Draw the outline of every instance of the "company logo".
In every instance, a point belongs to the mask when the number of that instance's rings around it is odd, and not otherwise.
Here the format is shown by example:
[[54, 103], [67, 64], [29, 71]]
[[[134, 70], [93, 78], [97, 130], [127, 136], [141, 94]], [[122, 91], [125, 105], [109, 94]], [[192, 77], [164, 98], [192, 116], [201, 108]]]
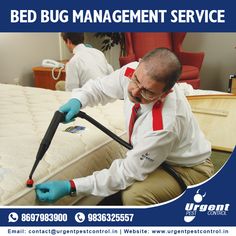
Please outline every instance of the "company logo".
[[146, 152], [148, 153], [142, 154], [142, 157], [141, 155], [140, 160], [146, 160], [144, 159], [151, 161], [151, 162], [155, 161], [151, 158], [150, 157], [150, 153]]
[[204, 213], [210, 216], [223, 215], [227, 215], [227, 212], [228, 214], [230, 204], [202, 204], [203, 201], [206, 196], [206, 192], [203, 194], [199, 193], [200, 191], [200, 189], [199, 188], [193, 198], [194, 202], [195, 203], [186, 203], [185, 208], [186, 214], [185, 212], [184, 221], [188, 223], [193, 221], [196, 217], [198, 212], [200, 213]]

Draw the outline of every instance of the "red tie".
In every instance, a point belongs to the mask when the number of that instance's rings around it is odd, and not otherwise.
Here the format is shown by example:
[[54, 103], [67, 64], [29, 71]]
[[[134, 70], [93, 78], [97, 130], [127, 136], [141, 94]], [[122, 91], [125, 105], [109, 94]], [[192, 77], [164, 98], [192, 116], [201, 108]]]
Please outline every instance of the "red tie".
[[137, 113], [140, 107], [140, 104], [135, 104], [132, 109], [132, 113], [130, 118], [129, 129], [129, 143], [131, 143], [131, 137], [133, 130], [134, 124], [137, 118]]

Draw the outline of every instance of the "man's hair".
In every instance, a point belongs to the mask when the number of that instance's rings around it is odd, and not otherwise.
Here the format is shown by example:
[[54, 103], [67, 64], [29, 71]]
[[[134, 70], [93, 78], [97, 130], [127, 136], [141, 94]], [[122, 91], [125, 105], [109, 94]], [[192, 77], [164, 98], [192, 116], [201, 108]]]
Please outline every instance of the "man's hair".
[[144, 55], [143, 59], [142, 57], [141, 63], [145, 63], [145, 68], [147, 71], [147, 73], [152, 79], [165, 83], [165, 88], [164, 86], [163, 92], [165, 92], [172, 88], [179, 78], [182, 71], [182, 66], [178, 58], [177, 57], [170, 49], [166, 48], [157, 48], [153, 50]]
[[61, 36], [66, 43], [67, 39], [68, 39], [73, 43], [71, 44], [77, 45], [84, 42], [84, 33], [68, 32], [63, 32], [62, 31]]

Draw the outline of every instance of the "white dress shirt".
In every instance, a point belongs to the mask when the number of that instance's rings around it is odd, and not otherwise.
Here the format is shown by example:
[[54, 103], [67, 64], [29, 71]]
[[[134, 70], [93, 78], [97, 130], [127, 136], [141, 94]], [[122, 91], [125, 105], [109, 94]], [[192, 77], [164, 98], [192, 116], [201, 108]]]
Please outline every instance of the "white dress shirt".
[[91, 79], [95, 79], [99, 77], [103, 77], [113, 72], [113, 68], [112, 67], [107, 61], [103, 53], [100, 51], [94, 48], [87, 47], [83, 44], [78, 44], [73, 50], [73, 56], [66, 65], [66, 76], [65, 87], [66, 91], [72, 91], [72, 89], [82, 87], [87, 81]]
[[[211, 144], [207, 141], [191, 111], [191, 108], [185, 96], [179, 87], [175, 85], [172, 92], [167, 95], [161, 104], [162, 104], [157, 112], [153, 112], [154, 102], [146, 105], [142, 104], [138, 112], [138, 117], [135, 123], [131, 139], [131, 141], [134, 149], [127, 151], [125, 159], [118, 159], [113, 162], [109, 169], [105, 169], [95, 172], [90, 176], [74, 179], [76, 186], [77, 194], [91, 194], [101, 196], [107, 196], [126, 188], [136, 181], [142, 181], [159, 166], [165, 161], [171, 165], [177, 165], [189, 167], [202, 163], [211, 156]], [[105, 77], [101, 79], [89, 81], [83, 88], [74, 90], [71, 97], [79, 99], [83, 107], [97, 105], [98, 103], [105, 104], [115, 99], [124, 99], [124, 115], [126, 119], [126, 126], [128, 131], [128, 128], [132, 108], [134, 104], [128, 99], [127, 88], [130, 80], [125, 76], [125, 72], [128, 67], [135, 69], [139, 63], [133, 62]], [[154, 123], [159, 123], [161, 128], [154, 129]]]

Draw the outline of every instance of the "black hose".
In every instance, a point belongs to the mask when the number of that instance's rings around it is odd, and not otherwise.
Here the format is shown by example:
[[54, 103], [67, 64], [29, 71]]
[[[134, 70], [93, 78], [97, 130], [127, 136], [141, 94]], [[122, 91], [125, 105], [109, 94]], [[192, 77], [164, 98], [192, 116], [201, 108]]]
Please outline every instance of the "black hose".
[[182, 190], [183, 193], [187, 188], [187, 186], [183, 180], [179, 175], [171, 166], [164, 162], [161, 165], [163, 169], [173, 177], [178, 183]]
[[77, 116], [78, 117], [85, 119], [91, 123], [106, 134], [119, 143], [123, 146], [130, 150], [133, 148], [130, 144], [126, 142], [115, 134], [109, 130], [104, 126], [95, 120], [84, 112], [80, 111]]

